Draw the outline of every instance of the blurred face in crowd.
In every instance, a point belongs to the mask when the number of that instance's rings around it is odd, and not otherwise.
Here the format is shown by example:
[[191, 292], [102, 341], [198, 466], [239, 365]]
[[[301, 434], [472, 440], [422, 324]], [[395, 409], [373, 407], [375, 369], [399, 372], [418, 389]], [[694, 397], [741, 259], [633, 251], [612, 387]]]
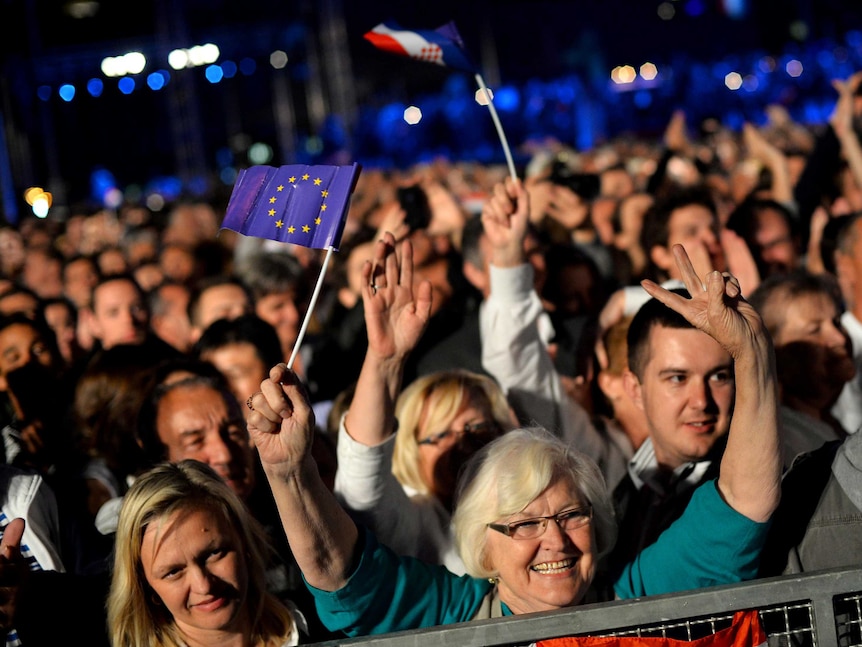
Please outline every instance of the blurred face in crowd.
[[127, 271], [128, 265], [125, 257], [122, 251], [118, 248], [108, 248], [98, 254], [97, 261], [100, 273], [104, 276], [108, 276], [123, 273]]
[[37, 330], [27, 324], [15, 323], [0, 331], [0, 387], [5, 391], [7, 387], [5, 377], [8, 373], [31, 362], [35, 362], [47, 368], [53, 367], [55, 361], [48, 347]]
[[668, 220], [668, 241], [666, 247], [655, 247], [650, 251], [653, 261], [672, 278], [681, 278], [671, 251], [675, 244], [681, 244], [686, 250], [698, 275], [704, 276], [713, 270], [726, 271], [726, 260], [718, 237], [716, 220], [710, 209], [698, 204], [691, 204], [675, 209]]
[[0, 314], [22, 313], [31, 318], [35, 317], [39, 304], [38, 299], [31, 294], [24, 292], [6, 293], [0, 297]]
[[282, 349], [287, 353], [291, 350], [299, 332], [300, 320], [300, 313], [295, 302], [295, 293], [291, 290], [283, 292], [270, 294], [259, 298], [255, 304], [255, 314], [275, 328], [280, 341]]
[[149, 316], [141, 294], [137, 288], [129, 279], [120, 278], [103, 283], [94, 290], [91, 325], [94, 336], [100, 340], [103, 348], [107, 349], [120, 344], [140, 344], [145, 340], [149, 323]]
[[762, 267], [766, 268], [766, 275], [786, 273], [799, 266], [799, 255], [789, 226], [782, 216], [775, 210], [767, 207], [757, 214], [757, 228], [754, 234], [756, 249], [752, 251], [759, 255]]
[[640, 235], [642, 228], [644, 215], [655, 200], [648, 194], [641, 193], [630, 196], [619, 204], [619, 224], [620, 232], [615, 235], [614, 245], [621, 250], [630, 250], [640, 245]]
[[854, 365], [849, 337], [838, 319], [839, 314], [832, 299], [825, 294], [802, 294], [794, 297], [788, 297], [770, 304], [770, 308], [782, 312], [783, 322], [773, 335], [779, 372], [779, 379], [783, 389], [796, 397], [808, 400], [823, 400], [825, 405], [830, 404], [839, 394], [845, 383], [854, 377], [856, 371]]
[[241, 538], [223, 514], [208, 506], [201, 507], [189, 505], [149, 522], [144, 533], [141, 546], [141, 567], [148, 584], [172, 618], [180, 632], [190, 644], [215, 644], [216, 632], [248, 633], [248, 626], [243, 611], [248, 585], [247, 567], [244, 557]]
[[66, 264], [63, 271], [64, 293], [78, 308], [89, 307], [91, 300], [92, 290], [98, 282], [98, 274], [94, 263], [88, 258], [82, 257], [71, 261]]
[[[526, 539], [514, 538], [490, 528], [487, 531], [487, 563], [498, 574], [498, 586], [501, 598], [512, 611], [517, 614], [557, 609], [578, 604], [589, 589], [595, 574], [598, 559], [595, 553], [595, 532], [591, 521], [566, 530], [553, 520], [548, 520], [544, 531], [537, 537]], [[566, 511], [585, 508], [587, 503], [567, 481], [561, 479], [556, 481], [520, 512], [500, 520], [500, 524], [514, 524], [520, 521], [559, 514]]]
[[23, 240], [21, 233], [11, 227], [2, 227], [0, 230], [0, 268], [5, 276], [14, 276], [23, 266], [26, 255]]
[[63, 292], [62, 265], [60, 260], [45, 253], [41, 250], [30, 250], [27, 254], [22, 274], [22, 281], [25, 286], [33, 291], [42, 298], [51, 298], [61, 296]]
[[729, 428], [735, 391], [731, 356], [713, 339], [699, 330], [671, 328], [657, 325], [651, 328], [649, 335], [649, 356], [639, 382], [633, 373], [626, 373], [626, 387], [634, 401], [645, 413], [656, 456], [660, 465], [672, 470], [688, 462], [701, 460], [707, 457], [717, 440], [726, 434]]
[[55, 334], [58, 347], [66, 363], [72, 363], [78, 354], [76, 313], [64, 302], [53, 302], [44, 308], [44, 318]]
[[234, 319], [251, 312], [252, 305], [247, 294], [240, 286], [232, 284], [225, 284], [209, 287], [199, 296], [196, 315], [196, 320], [191, 323], [201, 332], [214, 322], [220, 319]]
[[253, 458], [251, 445], [242, 414], [236, 402], [209, 385], [191, 384], [177, 386], [166, 393], [159, 402], [156, 420], [156, 430], [159, 438], [165, 446], [168, 462], [178, 462], [185, 459], [193, 459], [207, 464], [242, 498], [248, 498], [254, 483]]
[[[248, 341], [229, 344], [201, 354], [201, 358], [212, 363], [228, 380], [232, 391], [238, 402], [245, 402], [249, 396], [258, 391], [262, 381], [268, 377], [269, 368], [260, 357], [254, 345]], [[247, 416], [251, 411], [246, 409], [242, 412]]]
[[134, 278], [145, 292], [152, 290], [164, 280], [163, 274], [158, 264], [153, 262], [147, 262], [136, 267], [133, 272]]
[[188, 281], [193, 278], [196, 270], [196, 260], [192, 251], [184, 246], [178, 245], [169, 245], [164, 248], [159, 259], [159, 264], [165, 278], [176, 281], [183, 282]]
[[628, 172], [623, 168], [610, 168], [601, 173], [600, 181], [601, 183], [601, 195], [604, 196], [622, 199], [632, 194], [635, 189], [635, 185], [634, 180]]
[[449, 264], [447, 258], [439, 258], [421, 267], [414, 268], [414, 285], [426, 280], [430, 282], [432, 290], [431, 316], [435, 314], [444, 306], [448, 303], [454, 291], [448, 277], [448, 270]]
[[152, 329], [161, 339], [182, 352], [187, 352], [191, 345], [191, 326], [187, 309], [190, 297], [189, 290], [182, 285], [170, 284], [158, 288], [161, 301], [160, 313], [152, 312], [150, 325]]

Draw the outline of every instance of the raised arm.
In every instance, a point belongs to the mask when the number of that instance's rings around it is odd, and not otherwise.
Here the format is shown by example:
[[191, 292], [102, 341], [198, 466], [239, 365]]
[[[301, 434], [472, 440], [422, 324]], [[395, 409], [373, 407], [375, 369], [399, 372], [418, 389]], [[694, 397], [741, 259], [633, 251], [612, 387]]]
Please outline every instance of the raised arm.
[[484, 231], [491, 245], [490, 292], [480, 312], [483, 366], [498, 382], [523, 423], [542, 426], [565, 440], [597, 462], [604, 471], [619, 463], [612, 446], [597, 432], [585, 410], [566, 394], [540, 331], [541, 318], [545, 310], [533, 285], [533, 269], [525, 260], [523, 245], [527, 231], [529, 215], [529, 197], [521, 183], [508, 179], [495, 187], [493, 195], [483, 207], [482, 220]]
[[494, 186], [492, 195], [484, 204], [481, 218], [485, 236], [490, 244], [490, 291], [480, 310], [480, 331], [482, 342], [482, 365], [498, 382], [523, 423], [540, 425], [559, 434], [561, 423], [559, 408], [564, 394], [539, 329], [539, 322], [544, 310], [541, 301], [533, 288], [533, 268], [525, 262], [523, 247], [529, 216], [529, 196], [520, 182], [509, 179]]
[[712, 337], [731, 354], [734, 360], [736, 399], [726, 447], [721, 463], [718, 487], [725, 501], [736, 510], [752, 520], [760, 522], [768, 520], [778, 504], [783, 463], [778, 433], [778, 391], [772, 340], [757, 312], [743, 298], [736, 277], [714, 271], [708, 274], [703, 282], [696, 273], [683, 247], [675, 244], [673, 252], [691, 299], [669, 292], [649, 280], [641, 283], [648, 293], [683, 316], [696, 327]]
[[857, 187], [862, 188], [862, 146], [853, 125], [853, 121], [856, 116], [855, 107], [857, 92], [862, 82], [862, 70], [854, 74], [846, 80], [833, 80], [833, 86], [840, 96], [831, 117], [830, 122], [841, 145], [841, 149]]
[[327, 591], [337, 590], [345, 584], [353, 566], [353, 557], [358, 537], [358, 529], [323, 482], [310, 452], [315, 424], [314, 415], [305, 392], [297, 376], [284, 363], [271, 368], [269, 379], [261, 382], [261, 392], [252, 395], [253, 410], [248, 419], [248, 429], [258, 451], [262, 466], [272, 491], [291, 550], [307, 582], [313, 587]]
[[778, 148], [769, 142], [759, 130], [753, 124], [747, 123], [743, 126], [743, 138], [749, 155], [764, 165], [770, 172], [772, 180], [771, 189], [771, 198], [795, 210], [792, 181], [786, 155]]
[[410, 352], [415, 348], [430, 318], [431, 304], [431, 287], [429, 282], [423, 280], [414, 291], [412, 249], [410, 241], [406, 239], [396, 244], [394, 236], [388, 231], [376, 245], [373, 259], [365, 263], [362, 271], [363, 281], [362, 294], [368, 341], [368, 347], [345, 423], [346, 428], [351, 437], [361, 444], [372, 446], [382, 442], [395, 431], [395, 402], [400, 391], [404, 367]]

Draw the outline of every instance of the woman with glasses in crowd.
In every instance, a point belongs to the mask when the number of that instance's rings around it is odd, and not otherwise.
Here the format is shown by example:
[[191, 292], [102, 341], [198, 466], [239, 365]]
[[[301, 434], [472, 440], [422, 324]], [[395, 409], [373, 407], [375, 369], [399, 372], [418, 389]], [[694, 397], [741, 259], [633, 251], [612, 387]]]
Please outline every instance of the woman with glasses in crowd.
[[[440, 566], [398, 555], [378, 542], [371, 532], [360, 529], [327, 491], [309, 454], [314, 418], [307, 399], [294, 373], [278, 364], [253, 398], [249, 426], [294, 553], [326, 626], [357, 636], [578, 605], [587, 598], [600, 556], [613, 544], [614, 526], [607, 490], [594, 463], [547, 434], [523, 430], [502, 435], [475, 455], [464, 475], [452, 522], [468, 575], [459, 577]], [[691, 300], [669, 292], [650, 282], [643, 283], [647, 291], [722, 344], [735, 359], [737, 387], [735, 410], [719, 478], [701, 485], [681, 518], [628, 565], [613, 587], [616, 597], [628, 598], [728, 583], [755, 576], [760, 548], [779, 497], [781, 465], [777, 425], [777, 393], [773, 349], [759, 316], [741, 297], [737, 279], [714, 272], [700, 280], [681, 246], [675, 250]], [[392, 248], [385, 250], [385, 284], [371, 271], [365, 295], [367, 302], [386, 290], [412, 290], [409, 244], [402, 244], [400, 255]], [[525, 208], [522, 188], [510, 187], [511, 210]], [[413, 307], [413, 312], [424, 312], [428, 290], [420, 287]]]
[[412, 248], [405, 244], [405, 259], [396, 258], [394, 237], [387, 233], [375, 248], [375, 257], [364, 265], [363, 276], [369, 287], [363, 295], [368, 347], [352, 401], [340, 424], [338, 440], [338, 466], [334, 490], [341, 503], [382, 541], [398, 553], [445, 566], [459, 574], [464, 572], [463, 563], [455, 550], [451, 528], [451, 510], [459, 470], [477, 450], [515, 425], [503, 392], [491, 378], [464, 370], [441, 371], [416, 379], [401, 392], [402, 376], [408, 356], [419, 340], [430, 316], [431, 294], [427, 281], [417, 285], [417, 299], [413, 300]]

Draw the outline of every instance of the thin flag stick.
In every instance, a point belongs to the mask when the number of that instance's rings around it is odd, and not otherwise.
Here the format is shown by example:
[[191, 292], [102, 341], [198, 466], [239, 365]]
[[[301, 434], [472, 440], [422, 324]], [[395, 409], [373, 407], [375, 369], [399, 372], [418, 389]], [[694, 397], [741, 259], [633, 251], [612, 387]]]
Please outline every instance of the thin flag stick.
[[475, 78], [486, 99], [488, 108], [504, 150], [505, 155], [510, 174], [513, 180], [517, 180], [517, 175], [514, 164], [513, 159], [507, 140], [490, 94], [483, 78], [480, 73], [476, 73]]
[[317, 300], [323, 284], [323, 280], [334, 249], [331, 245], [326, 248], [327, 250], [316, 285], [312, 294], [306, 314], [299, 332], [292, 352], [287, 365], [288, 369], [292, 369], [296, 356], [297, 356]]

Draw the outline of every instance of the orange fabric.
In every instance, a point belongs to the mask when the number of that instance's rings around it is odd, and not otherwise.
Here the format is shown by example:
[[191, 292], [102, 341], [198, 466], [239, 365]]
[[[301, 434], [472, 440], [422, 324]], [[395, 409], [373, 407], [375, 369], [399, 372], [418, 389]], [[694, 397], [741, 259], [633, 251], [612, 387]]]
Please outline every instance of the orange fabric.
[[538, 641], [535, 647], [762, 647], [767, 643], [767, 637], [761, 626], [757, 610], [739, 612], [735, 614], [731, 626], [708, 636], [692, 641], [687, 641], [658, 637], [614, 636], [616, 637], [564, 637]]

